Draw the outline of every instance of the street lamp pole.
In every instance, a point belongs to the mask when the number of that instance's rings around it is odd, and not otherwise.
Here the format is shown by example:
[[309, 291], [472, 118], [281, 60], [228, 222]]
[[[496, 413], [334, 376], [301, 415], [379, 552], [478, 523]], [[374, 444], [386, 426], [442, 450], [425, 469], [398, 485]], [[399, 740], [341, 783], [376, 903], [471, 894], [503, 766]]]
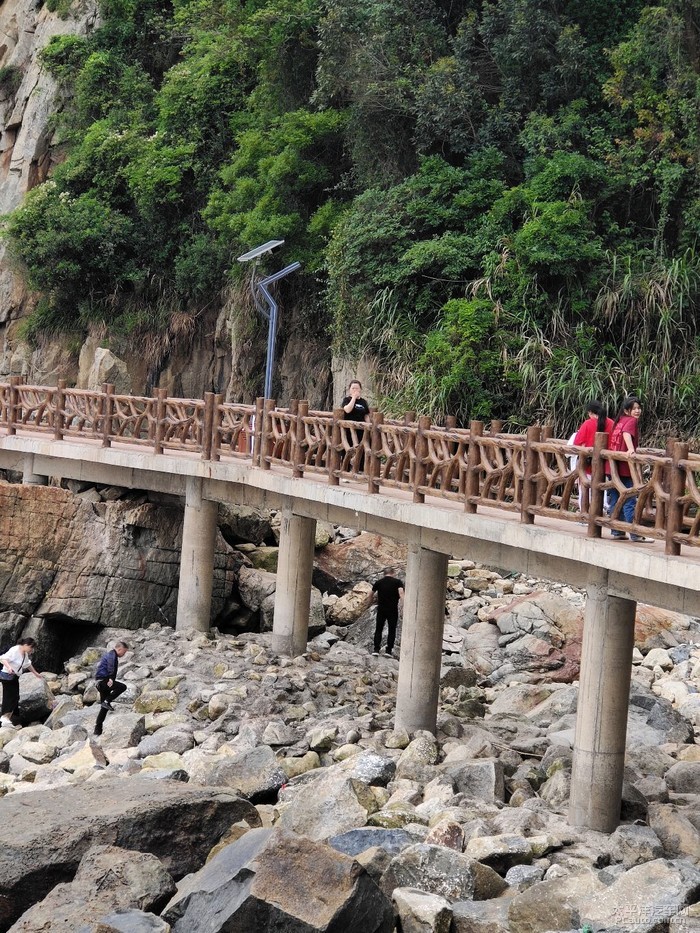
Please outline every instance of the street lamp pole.
[[[264, 399], [271, 398], [272, 386], [272, 378], [275, 356], [275, 348], [278, 318], [278, 305], [269, 291], [269, 286], [280, 280], [301, 267], [301, 262], [295, 261], [279, 271], [256, 281], [256, 268], [254, 264], [251, 282], [251, 292], [257, 310], [268, 323], [268, 333], [264, 393]], [[271, 252], [275, 249], [284, 244], [284, 240], [272, 240], [238, 257], [239, 262], [257, 261], [261, 256]]]

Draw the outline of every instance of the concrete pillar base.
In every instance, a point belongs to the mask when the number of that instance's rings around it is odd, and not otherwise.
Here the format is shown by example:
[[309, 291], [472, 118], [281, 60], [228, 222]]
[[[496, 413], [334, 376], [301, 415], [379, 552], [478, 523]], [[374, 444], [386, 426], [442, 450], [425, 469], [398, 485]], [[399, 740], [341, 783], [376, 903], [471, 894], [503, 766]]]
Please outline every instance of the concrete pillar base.
[[588, 586], [584, 625], [580, 680], [568, 821], [571, 825], [611, 833], [619, 825], [622, 791], [636, 607], [635, 601], [608, 595], [605, 583], [597, 583]]
[[444, 622], [448, 555], [413, 545], [409, 550], [406, 572], [406, 582], [396, 707], [396, 727], [412, 732], [424, 729], [435, 733], [436, 727]]
[[273, 623], [273, 648], [278, 654], [293, 657], [303, 654], [307, 645], [315, 539], [316, 520], [293, 515], [290, 508], [285, 508], [282, 514]]
[[187, 478], [186, 497], [183, 527], [176, 623], [176, 629], [180, 631], [194, 631], [209, 632], [210, 622], [218, 507], [216, 503], [202, 498], [203, 481], [199, 478]]

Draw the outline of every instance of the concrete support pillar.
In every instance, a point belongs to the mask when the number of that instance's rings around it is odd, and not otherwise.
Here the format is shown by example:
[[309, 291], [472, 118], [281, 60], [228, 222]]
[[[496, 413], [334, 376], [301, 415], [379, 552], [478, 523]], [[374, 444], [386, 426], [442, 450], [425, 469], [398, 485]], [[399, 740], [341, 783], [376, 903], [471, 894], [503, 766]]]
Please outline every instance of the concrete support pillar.
[[604, 582], [588, 585], [585, 614], [569, 814], [569, 824], [603, 832], [612, 832], [619, 823], [622, 791], [636, 607], [635, 601], [609, 595]]
[[213, 585], [214, 560], [217, 525], [217, 503], [202, 498], [203, 483], [201, 478], [187, 477], [186, 496], [182, 540], [176, 623], [176, 629], [183, 631], [192, 630], [206, 632], [210, 629], [211, 601]]
[[448, 555], [411, 545], [408, 555], [396, 709], [396, 727], [412, 732], [421, 729], [435, 732], [437, 715], [444, 621]]
[[23, 460], [23, 472], [22, 485], [48, 485], [49, 481], [49, 477], [44, 475], [38, 474], [34, 472], [34, 454], [25, 454]]
[[282, 512], [273, 623], [273, 648], [278, 654], [294, 657], [304, 653], [307, 645], [316, 525], [315, 519], [293, 515], [290, 508], [285, 508]]

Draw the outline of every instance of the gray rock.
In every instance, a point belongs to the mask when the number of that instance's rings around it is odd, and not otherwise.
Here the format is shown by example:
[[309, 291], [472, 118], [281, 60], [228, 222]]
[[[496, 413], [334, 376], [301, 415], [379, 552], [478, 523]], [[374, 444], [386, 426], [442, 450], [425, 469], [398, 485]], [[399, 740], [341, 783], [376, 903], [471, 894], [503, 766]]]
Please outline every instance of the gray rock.
[[204, 767], [200, 774], [205, 784], [230, 788], [255, 803], [264, 803], [275, 797], [277, 792], [288, 780], [287, 775], [279, 765], [272, 749], [268, 746], [263, 745], [252, 749], [247, 749], [234, 756], [217, 758], [214, 763]]
[[48, 717], [53, 706], [54, 698], [45, 681], [32, 675], [25, 675], [20, 678], [20, 699], [18, 711], [19, 721], [25, 724], [38, 721], [44, 722]]
[[488, 759], [484, 758], [453, 764], [446, 764], [441, 767], [441, 771], [452, 781], [456, 792], [491, 803], [497, 801], [505, 801], [505, 792], [503, 763], [498, 759]]
[[396, 888], [393, 893], [393, 900], [399, 916], [400, 930], [404, 933], [450, 933], [452, 914], [451, 903], [444, 898], [433, 894], [429, 894], [410, 888]]
[[661, 928], [660, 923], [668, 920], [687, 905], [697, 901], [700, 890], [700, 869], [682, 860], [658, 859], [635, 867], [624, 873], [606, 889], [589, 898], [580, 905], [581, 924], [588, 922], [596, 927], [631, 928], [637, 933], [653, 933]]
[[494, 870], [449, 848], [418, 843], [406, 849], [393, 858], [382, 880], [382, 889], [390, 895], [396, 887], [409, 887], [451, 899], [469, 899], [480, 900], [498, 896], [508, 886]]
[[414, 837], [409, 833], [400, 829], [389, 829], [370, 827], [356, 829], [328, 838], [327, 843], [338, 851], [350, 856], [355, 856], [371, 848], [380, 848], [393, 856], [415, 843]]
[[161, 918], [151, 913], [133, 908], [125, 908], [113, 912], [105, 916], [95, 925], [86, 930], [81, 930], [80, 933], [170, 933], [171, 928], [169, 924]]
[[667, 786], [670, 791], [680, 794], [696, 794], [700, 793], [700, 761], [679, 761], [669, 768], [665, 775], [665, 781]]
[[695, 858], [700, 858], [700, 830], [695, 824], [697, 808], [685, 808], [670, 804], [654, 803], [649, 806], [649, 824], [663, 845], [665, 852], [673, 856], [689, 856]]
[[335, 774], [325, 774], [321, 773], [320, 777], [297, 790], [289, 804], [284, 806], [279, 821], [280, 827], [315, 840], [323, 840], [365, 825], [369, 814], [379, 809], [377, 801], [368, 786], [360, 781]]
[[174, 933], [277, 933], [391, 933], [394, 927], [393, 910], [389, 901], [358, 863], [328, 846], [277, 831], [253, 830], [222, 850], [198, 872], [185, 878], [178, 887], [178, 892], [164, 910], [162, 916], [172, 925]]
[[103, 732], [99, 743], [106, 748], [122, 748], [138, 746], [145, 733], [145, 716], [132, 712], [108, 713], [103, 726]]
[[56, 883], [72, 879], [83, 856], [93, 844], [110, 844], [155, 854], [175, 878], [199, 865], [214, 843], [232, 823], [244, 819], [252, 825], [259, 825], [259, 816], [251, 803], [220, 789], [195, 788], [175, 782], [146, 781], [134, 776], [126, 782], [122, 779], [87, 782], [77, 787], [59, 787], [31, 795], [31, 820], [25, 819], [29, 797], [25, 794], [13, 794], [3, 798], [0, 825], [0, 899], [6, 920], [12, 922], [34, 903], [45, 896]]
[[39, 930], [49, 933], [78, 933], [86, 924], [95, 923], [107, 912], [119, 908], [139, 907], [147, 911], [160, 905], [175, 893], [175, 883], [156, 856], [147, 853], [128, 851], [114, 846], [95, 846], [87, 851], [72, 882], [58, 885], [40, 902], [28, 910], [11, 928], [12, 933], [32, 933]]
[[509, 900], [502, 897], [494, 900], [473, 902], [469, 901], [460, 901], [452, 904], [453, 919], [451, 933], [515, 933], [516, 928], [510, 926], [508, 919]]
[[649, 826], [627, 825], [620, 825], [610, 837], [609, 845], [611, 856], [615, 862], [620, 862], [627, 868], [662, 857], [664, 853], [660, 840], [654, 831]]
[[544, 867], [537, 865], [531, 865], [519, 864], [509, 868], [505, 875], [505, 879], [508, 885], [523, 890], [542, 880], [544, 873]]
[[172, 752], [180, 754], [194, 747], [194, 739], [192, 730], [180, 725], [164, 726], [153, 734], [143, 737], [138, 744], [138, 758], [143, 758], [165, 752]]
[[592, 895], [592, 899], [606, 888], [593, 871], [583, 871], [576, 874], [543, 881], [514, 896], [508, 909], [508, 917], [511, 929], [520, 933], [545, 933], [556, 930], [564, 931], [579, 928], [579, 906]]

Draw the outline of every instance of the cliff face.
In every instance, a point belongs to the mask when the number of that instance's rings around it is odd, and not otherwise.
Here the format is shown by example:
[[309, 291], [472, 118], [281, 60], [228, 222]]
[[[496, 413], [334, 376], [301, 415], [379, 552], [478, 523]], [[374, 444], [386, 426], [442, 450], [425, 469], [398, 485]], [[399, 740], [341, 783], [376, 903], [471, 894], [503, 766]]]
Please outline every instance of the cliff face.
[[[53, 36], [65, 34], [88, 34], [97, 22], [97, 6], [94, 0], [76, 0], [63, 18], [36, 0], [5, 0], [0, 7], [0, 109], [0, 214], [6, 214], [20, 204], [27, 191], [45, 180], [56, 163], [61, 160], [61, 148], [55, 136], [52, 117], [58, 105], [56, 84], [39, 62], [39, 54]], [[0, 244], [0, 375], [26, 371], [27, 367], [38, 364], [29, 348], [18, 348], [14, 335], [18, 319], [31, 307], [32, 301], [21, 278], [7, 261], [4, 249]], [[61, 367], [61, 351], [54, 350], [55, 366]]]
[[[155, 622], [175, 624], [182, 525], [182, 508], [148, 502], [145, 496], [120, 490], [104, 491], [101, 497], [93, 488], [77, 495], [63, 488], [15, 485], [0, 481], [0, 630], [0, 644], [8, 644], [22, 633], [39, 634], [44, 641], [70, 637], [66, 627], [118, 625], [133, 630]], [[218, 535], [211, 617], [215, 619], [230, 595], [242, 557]], [[112, 494], [125, 496], [116, 500]]]

